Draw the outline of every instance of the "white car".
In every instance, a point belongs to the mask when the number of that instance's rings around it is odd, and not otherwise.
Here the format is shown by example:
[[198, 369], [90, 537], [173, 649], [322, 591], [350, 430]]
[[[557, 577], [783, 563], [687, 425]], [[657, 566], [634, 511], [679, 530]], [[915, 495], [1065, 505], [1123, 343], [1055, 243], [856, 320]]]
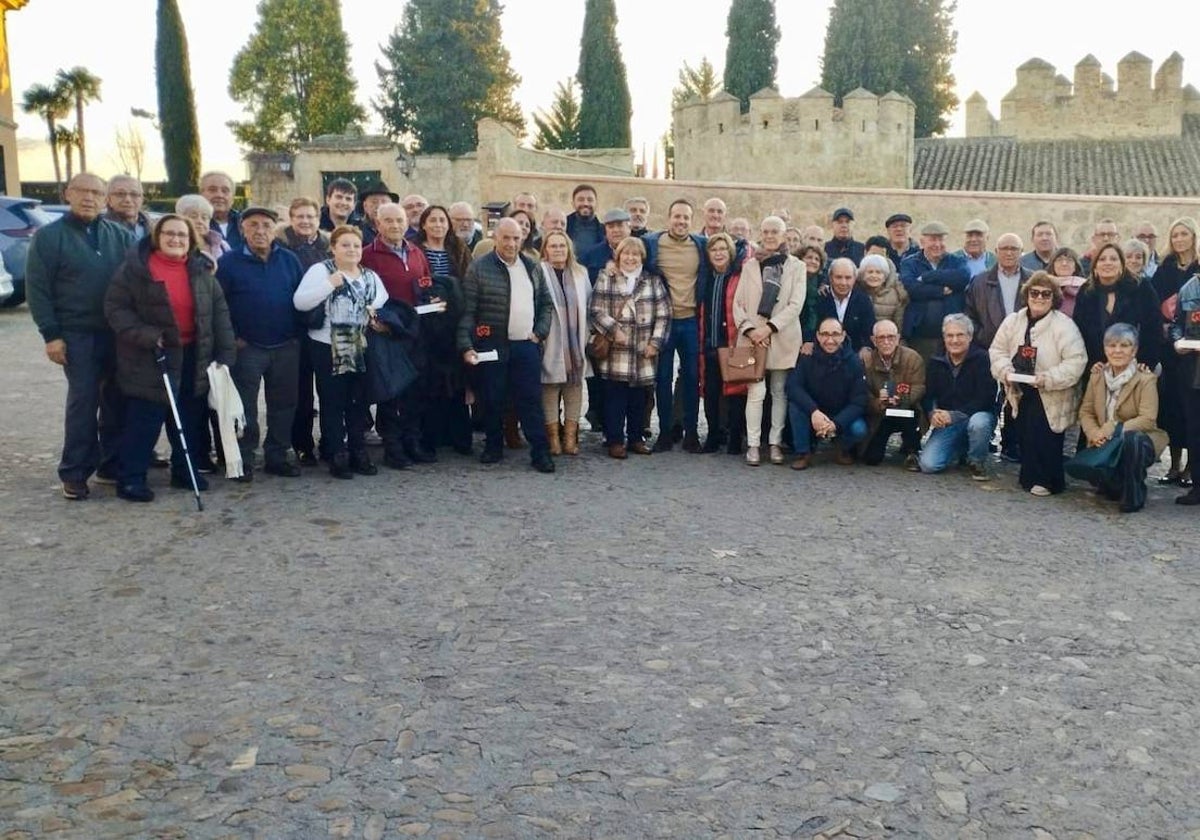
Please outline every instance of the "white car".
[[2, 253], [0, 253], [0, 306], [11, 297], [14, 291], [14, 285], [12, 276], [4, 265]]

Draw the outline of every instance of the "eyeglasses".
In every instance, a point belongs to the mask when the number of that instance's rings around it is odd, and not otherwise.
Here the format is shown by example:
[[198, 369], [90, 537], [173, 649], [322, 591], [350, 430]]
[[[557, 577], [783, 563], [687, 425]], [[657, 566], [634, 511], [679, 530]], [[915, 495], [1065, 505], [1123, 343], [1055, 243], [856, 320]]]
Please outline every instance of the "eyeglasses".
[[1049, 299], [1053, 297], [1053, 291], [1049, 289], [1044, 289], [1034, 288], [1028, 290], [1028, 297], [1032, 298]]
[[141, 192], [125, 191], [114, 191], [108, 194], [114, 198], [122, 199], [129, 198], [141, 198], [144, 194]]
[[1021, 249], [1017, 246], [1013, 246], [1000, 246], [996, 249], [999, 251], [1020, 251]]
[[844, 334], [841, 332], [831, 332], [823, 331], [817, 333], [818, 337], [823, 338], [837, 338], [842, 336]]
[[877, 335], [873, 337], [877, 341], [897, 341], [899, 338], [899, 336], [895, 334], [888, 334], [884, 335]]
[[188, 232], [164, 231], [159, 234], [159, 239], [182, 239], [186, 240], [190, 238]]
[[1153, 241], [1157, 239], [1157, 234], [1139, 234], [1135, 237], [1139, 240], [1144, 242]]

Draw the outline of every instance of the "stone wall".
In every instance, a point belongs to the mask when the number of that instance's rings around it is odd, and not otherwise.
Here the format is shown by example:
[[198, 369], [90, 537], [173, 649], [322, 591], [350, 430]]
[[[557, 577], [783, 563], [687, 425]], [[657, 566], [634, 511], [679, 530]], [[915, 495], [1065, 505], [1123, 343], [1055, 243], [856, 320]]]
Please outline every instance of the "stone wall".
[[1133, 51], [1118, 62], [1116, 82], [1102, 71], [1099, 61], [1089, 54], [1075, 65], [1073, 80], [1058, 73], [1053, 65], [1036, 57], [1017, 67], [1015, 87], [1001, 100], [1000, 119], [995, 119], [988, 110], [986, 100], [976, 92], [966, 102], [966, 136], [1010, 136], [1022, 140], [1103, 139], [1181, 136], [1184, 114], [1200, 112], [1200, 95], [1192, 86], [1183, 86], [1183, 59], [1177, 52], [1166, 58], [1152, 78], [1152, 59]]
[[686, 180], [715, 180], [760, 183], [894, 187], [912, 186], [914, 105], [908, 98], [892, 92], [880, 97], [861, 88], [845, 95], [842, 108], [834, 108], [834, 96], [818, 87], [799, 97], [786, 99], [770, 88], [752, 95], [748, 114], [741, 114], [738, 99], [722, 91], [708, 102], [693, 101], [682, 106], [674, 113], [675, 177]]
[[[599, 211], [622, 204], [625, 198], [637, 195], [650, 199], [652, 229], [664, 228], [667, 208], [675, 198], [687, 198], [697, 207], [708, 197], [719, 196], [728, 203], [729, 217], [745, 216], [755, 221], [780, 208], [789, 209], [792, 225], [819, 224], [829, 230], [829, 215], [836, 207], [850, 206], [856, 214], [855, 237], [861, 240], [875, 233], [883, 233], [883, 221], [893, 212], [906, 211], [920, 224], [933, 218], [945, 222], [955, 233], [948, 239], [955, 248], [961, 246], [961, 227], [968, 221], [980, 217], [990, 222], [992, 242], [1003, 232], [1016, 231], [1027, 243], [1033, 223], [1044, 218], [1057, 224], [1063, 244], [1086, 249], [1095, 222], [1107, 216], [1115, 219], [1126, 237], [1135, 223], [1146, 219], [1158, 226], [1161, 242], [1165, 243], [1166, 227], [1181, 215], [1200, 216], [1200, 199], [1172, 199], [1020, 194], [896, 189], [792, 187], [774, 185], [600, 177], [588, 179], [597, 188]], [[539, 196], [542, 208], [557, 205], [569, 210], [571, 189], [579, 180], [573, 177], [499, 170], [483, 178], [484, 200], [505, 200], [519, 190], [530, 189]]]
[[607, 149], [552, 152], [523, 148], [513, 131], [490, 119], [479, 123], [479, 151], [456, 157], [442, 154], [417, 154], [412, 158], [413, 166], [408, 176], [403, 175], [397, 162], [398, 148], [393, 142], [382, 136], [320, 138], [301, 147], [293, 156], [248, 155], [251, 200], [269, 205], [287, 205], [293, 197], [306, 196], [322, 201], [323, 172], [377, 172], [392, 190], [401, 195], [418, 192], [437, 204], [465, 200], [478, 207], [482, 199], [479, 183], [481, 159], [492, 169], [500, 168], [541, 173], [570, 173], [581, 178], [596, 175], [633, 175], [633, 151], [629, 149]]

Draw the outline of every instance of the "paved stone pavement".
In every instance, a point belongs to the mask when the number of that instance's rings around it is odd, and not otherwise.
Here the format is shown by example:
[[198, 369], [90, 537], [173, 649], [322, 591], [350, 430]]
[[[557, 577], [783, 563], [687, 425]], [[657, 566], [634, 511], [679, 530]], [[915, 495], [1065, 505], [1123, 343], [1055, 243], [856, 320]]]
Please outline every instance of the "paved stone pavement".
[[897, 466], [841, 468], [822, 458], [804, 475], [769, 465], [752, 470], [727, 455], [668, 454], [613, 463], [593, 448], [542, 477], [517, 456], [491, 469], [452, 455], [436, 466], [340, 483], [317, 471], [297, 480], [263, 477], [248, 487], [216, 480], [201, 514], [157, 473], [158, 501], [130, 506], [101, 487], [83, 504], [58, 498], [55, 476], [63, 388], [23, 310], [0, 312], [0, 539], [0, 838], [957, 838], [1200, 838], [1197, 518], [1155, 487], [1147, 511], [1123, 517], [1076, 486], [1062, 498], [1038, 499], [1018, 491], [1010, 468], [994, 483], [907, 474]]

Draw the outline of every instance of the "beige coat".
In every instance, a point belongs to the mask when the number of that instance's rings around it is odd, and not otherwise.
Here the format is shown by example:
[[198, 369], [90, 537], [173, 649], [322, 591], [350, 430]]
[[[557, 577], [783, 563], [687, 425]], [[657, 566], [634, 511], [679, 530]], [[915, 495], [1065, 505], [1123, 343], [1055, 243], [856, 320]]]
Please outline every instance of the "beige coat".
[[738, 345], [749, 345], [745, 332], [768, 323], [776, 329], [770, 340], [766, 365], [768, 370], [789, 370], [795, 367], [803, 341], [799, 317], [804, 304], [807, 290], [805, 265], [797, 258], [790, 255], [784, 264], [779, 295], [769, 320], [759, 316], [757, 312], [763, 289], [761, 267], [757, 258], [746, 258], [733, 302], [733, 313], [739, 336]]
[[1113, 421], [1106, 421], [1107, 388], [1103, 372], [1091, 373], [1079, 412], [1079, 424], [1089, 441], [1100, 436], [1110, 437], [1117, 423], [1123, 423], [1123, 431], [1139, 431], [1148, 435], [1152, 441], [1157, 455], [1161, 455], [1168, 443], [1167, 434], [1156, 426], [1159, 404], [1156, 375], [1146, 371], [1137, 371], [1131, 380], [1124, 385], [1118, 395]]
[[[1079, 397], [1078, 383], [1087, 364], [1087, 353], [1081, 334], [1072, 319], [1059, 311], [1053, 310], [1034, 326], [1031, 337], [1032, 345], [1038, 349], [1034, 372], [1045, 377], [1045, 383], [1039, 390], [1051, 431], [1061, 433], [1076, 422]], [[989, 350], [992, 376], [1003, 384], [1005, 375], [1013, 369], [1012, 358], [1024, 342], [1028, 321], [1028, 309], [1022, 308], [1003, 319]], [[1003, 385], [1014, 417], [1018, 415], [1021, 390], [1019, 385]]]
[[863, 282], [858, 283], [858, 288], [871, 298], [875, 314], [876, 320], [891, 320], [899, 330], [903, 328], [904, 314], [909, 301], [909, 296], [907, 291], [895, 276], [885, 279], [881, 285], [873, 290]]
[[[568, 345], [566, 301], [554, 268], [549, 262], [543, 262], [541, 266], [554, 305], [554, 315], [549, 332], [544, 343], [542, 357], [542, 384], [558, 384], [567, 382], [566, 355]], [[576, 318], [578, 323], [576, 338], [580, 350], [586, 348], [589, 336], [589, 305], [592, 288], [585, 268], [575, 261], [564, 271], [564, 281], [573, 284], [577, 302]], [[583, 362], [582, 378], [590, 377], [593, 373], [590, 361], [585, 352]]]

